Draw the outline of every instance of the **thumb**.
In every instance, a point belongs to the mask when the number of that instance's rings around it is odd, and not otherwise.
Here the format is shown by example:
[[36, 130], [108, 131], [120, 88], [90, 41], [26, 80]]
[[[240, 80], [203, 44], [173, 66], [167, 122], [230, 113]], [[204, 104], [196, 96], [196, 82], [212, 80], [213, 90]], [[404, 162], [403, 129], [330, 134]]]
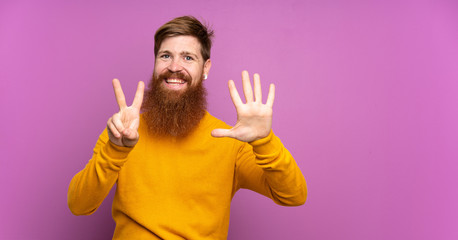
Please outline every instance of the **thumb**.
[[211, 135], [214, 137], [233, 137], [232, 131], [229, 129], [214, 129], [213, 131], [212, 129]]
[[126, 128], [122, 133], [124, 138], [128, 139], [129, 140], [136, 140], [138, 137], [138, 131], [135, 130], [130, 128]]
[[139, 118], [135, 118], [131, 123], [129, 127], [129, 128], [133, 130], [137, 130], [139, 125]]
[[122, 142], [124, 146], [129, 147], [134, 147], [138, 141], [139, 137], [138, 132], [133, 130], [129, 128], [128, 128], [123, 131], [123, 133]]

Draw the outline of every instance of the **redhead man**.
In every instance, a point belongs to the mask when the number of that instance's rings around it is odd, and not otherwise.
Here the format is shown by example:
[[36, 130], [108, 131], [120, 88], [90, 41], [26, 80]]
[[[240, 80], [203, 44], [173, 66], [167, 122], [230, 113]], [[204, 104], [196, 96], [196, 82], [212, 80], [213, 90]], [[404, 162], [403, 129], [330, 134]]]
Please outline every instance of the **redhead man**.
[[202, 83], [208, 77], [211, 66], [210, 55], [212, 32], [194, 17], [186, 16], [173, 19], [158, 29], [155, 35], [155, 65], [152, 79], [145, 93], [143, 82], [139, 82], [132, 105], [127, 105], [119, 80], [112, 80], [115, 96], [120, 110], [111, 117], [96, 144], [93, 155], [83, 170], [75, 175], [70, 184], [68, 194], [68, 205], [74, 215], [88, 215], [95, 212], [116, 182], [117, 186], [111, 213], [116, 223], [113, 239], [227, 239], [231, 199], [239, 188], [251, 189], [270, 198], [277, 204], [288, 206], [302, 205], [306, 201], [307, 190], [304, 178], [294, 159], [271, 129], [275, 87], [271, 84], [266, 102], [262, 102], [260, 76], [254, 73], [252, 86], [248, 72], [242, 71], [242, 81], [245, 104], [241, 99], [233, 81], [229, 81], [229, 91], [237, 112], [237, 123], [231, 127], [206, 112], [206, 91]]

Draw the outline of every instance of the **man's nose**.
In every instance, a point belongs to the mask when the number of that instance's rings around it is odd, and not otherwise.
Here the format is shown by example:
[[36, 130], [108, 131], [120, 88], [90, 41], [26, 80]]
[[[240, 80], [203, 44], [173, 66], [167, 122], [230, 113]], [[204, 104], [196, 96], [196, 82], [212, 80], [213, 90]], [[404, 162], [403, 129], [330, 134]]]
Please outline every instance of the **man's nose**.
[[170, 62], [170, 63], [168, 67], [168, 70], [172, 72], [178, 72], [182, 70], [183, 70], [183, 68], [179, 61], [180, 60], [176, 58], [174, 59]]

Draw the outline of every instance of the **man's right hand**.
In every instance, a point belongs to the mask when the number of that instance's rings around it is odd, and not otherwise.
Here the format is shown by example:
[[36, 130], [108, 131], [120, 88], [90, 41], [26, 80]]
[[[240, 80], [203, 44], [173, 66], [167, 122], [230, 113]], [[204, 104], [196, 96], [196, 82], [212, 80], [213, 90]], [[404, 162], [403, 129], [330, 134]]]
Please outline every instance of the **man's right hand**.
[[113, 86], [115, 94], [116, 99], [119, 106], [119, 112], [114, 114], [107, 122], [107, 128], [110, 141], [114, 144], [119, 146], [128, 147], [133, 147], [138, 142], [139, 136], [138, 130], [140, 118], [140, 111], [143, 99], [144, 88], [144, 84], [141, 80], [138, 84], [137, 90], [132, 104], [131, 106], [127, 106], [124, 94], [122, 90], [121, 85], [118, 79], [113, 79]]

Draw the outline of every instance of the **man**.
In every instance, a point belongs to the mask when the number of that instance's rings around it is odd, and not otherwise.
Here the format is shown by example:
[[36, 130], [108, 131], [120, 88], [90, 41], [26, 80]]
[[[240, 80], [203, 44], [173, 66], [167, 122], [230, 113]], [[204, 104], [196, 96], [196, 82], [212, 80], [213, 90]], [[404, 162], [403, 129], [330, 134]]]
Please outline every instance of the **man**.
[[211, 66], [210, 53], [212, 32], [193, 17], [186, 16], [174, 19], [158, 29], [155, 36], [155, 63], [153, 77], [144, 97], [144, 83], [140, 81], [132, 105], [128, 107], [118, 79], [113, 80], [114, 91], [120, 110], [110, 118], [94, 149], [93, 157], [82, 171], [75, 175], [70, 184], [68, 194], [69, 209], [76, 215], [89, 215], [97, 209], [116, 182], [117, 186], [112, 212], [116, 225], [113, 239], [227, 239], [231, 199], [239, 188], [247, 188], [269, 197], [278, 204], [291, 206], [300, 205], [305, 202], [307, 191], [304, 178], [292, 157], [271, 130], [272, 110], [275, 86], [271, 85], [266, 104], [263, 105], [259, 74], [254, 74], [252, 90], [248, 72], [242, 72], [242, 82], [246, 103], [242, 102], [233, 81], [229, 81], [230, 94], [237, 111], [237, 124], [232, 128], [206, 112], [206, 91], [201, 83], [208, 77]]

